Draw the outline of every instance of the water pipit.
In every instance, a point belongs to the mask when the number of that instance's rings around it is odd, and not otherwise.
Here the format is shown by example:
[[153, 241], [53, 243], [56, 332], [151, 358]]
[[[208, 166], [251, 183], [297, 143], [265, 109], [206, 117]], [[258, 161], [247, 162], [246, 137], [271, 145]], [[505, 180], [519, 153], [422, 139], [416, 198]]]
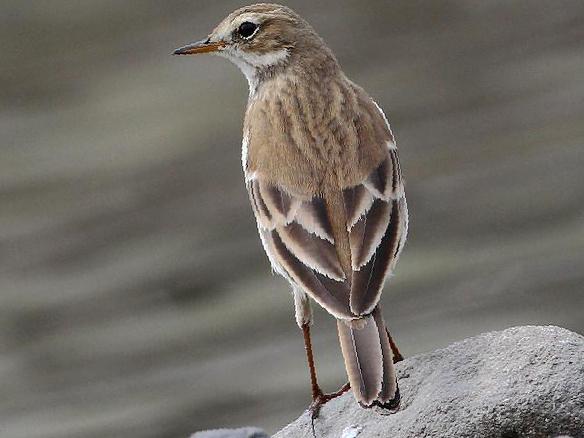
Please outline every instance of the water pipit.
[[[284, 277], [292, 285], [297, 325], [303, 330], [312, 388], [311, 410], [314, 419], [323, 403], [351, 388], [356, 399], [363, 407], [378, 406], [389, 409], [397, 409], [399, 398], [394, 362], [401, 357], [386, 328], [379, 302], [384, 282], [394, 269], [406, 239], [408, 216], [404, 188], [395, 140], [384, 113], [365, 91], [346, 77], [332, 51], [306, 21], [287, 7], [273, 4], [258, 4], [239, 9], [230, 14], [203, 40], [177, 49], [174, 53], [178, 55], [213, 53], [227, 58], [241, 69], [249, 82], [249, 97], [243, 129], [242, 161], [246, 185], [262, 243], [274, 271]], [[310, 337], [312, 299], [336, 318], [340, 343], [349, 382], [336, 393], [325, 394], [318, 385]]]

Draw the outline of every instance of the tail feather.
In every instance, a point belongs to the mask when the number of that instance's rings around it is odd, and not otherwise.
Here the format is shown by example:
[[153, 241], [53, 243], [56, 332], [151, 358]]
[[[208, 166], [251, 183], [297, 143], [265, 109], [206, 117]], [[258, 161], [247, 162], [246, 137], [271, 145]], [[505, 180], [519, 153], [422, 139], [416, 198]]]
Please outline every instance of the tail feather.
[[388, 335], [383, 317], [378, 305], [372, 313], [378, 329], [378, 333], [381, 345], [383, 359], [383, 373], [382, 388], [378, 398], [379, 402], [383, 404], [391, 402], [396, 398], [397, 385], [396, 374], [394, 364], [393, 351], [390, 344]]
[[340, 342], [348, 377], [356, 400], [369, 407], [376, 402], [384, 404], [395, 398], [396, 390], [395, 369], [393, 363], [393, 357], [381, 312], [376, 308], [372, 314], [365, 316], [359, 321], [346, 322], [341, 320], [337, 321]]

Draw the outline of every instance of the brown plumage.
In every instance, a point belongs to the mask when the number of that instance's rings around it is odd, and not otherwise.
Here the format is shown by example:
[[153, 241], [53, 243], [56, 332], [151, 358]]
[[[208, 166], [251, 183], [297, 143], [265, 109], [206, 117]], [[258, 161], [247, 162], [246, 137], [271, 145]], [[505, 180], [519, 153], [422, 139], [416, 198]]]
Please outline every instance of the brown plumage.
[[392, 349], [379, 305], [379, 299], [385, 279], [393, 270], [406, 239], [408, 218], [402, 176], [394, 138], [382, 111], [366, 92], [345, 76], [332, 52], [306, 21], [285, 6], [260, 4], [239, 9], [223, 20], [205, 41], [177, 49], [176, 54], [215, 52], [230, 59], [242, 69], [250, 84], [250, 96], [244, 122], [243, 164], [247, 188], [263, 245], [274, 269], [290, 282], [294, 290], [298, 323], [305, 332], [315, 403], [328, 400], [317, 385], [308, 333], [311, 316], [306, 296], [310, 297], [337, 318], [340, 342], [350, 384], [356, 399], [365, 407], [374, 404], [394, 408], [398, 400]]

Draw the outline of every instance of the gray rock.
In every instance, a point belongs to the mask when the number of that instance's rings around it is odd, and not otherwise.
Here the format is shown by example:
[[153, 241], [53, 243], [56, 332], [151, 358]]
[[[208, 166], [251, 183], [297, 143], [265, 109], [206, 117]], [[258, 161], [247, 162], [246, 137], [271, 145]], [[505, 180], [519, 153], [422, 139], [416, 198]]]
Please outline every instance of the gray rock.
[[[564, 329], [551, 327], [520, 327], [485, 334], [453, 344], [446, 348], [407, 359], [397, 365], [402, 402], [398, 413], [388, 415], [377, 409], [361, 409], [350, 393], [326, 404], [315, 422], [316, 437], [321, 438], [413, 437], [460, 438], [509, 438], [554, 437], [565, 435], [575, 438], [584, 438], [584, 337]], [[300, 418], [276, 434], [273, 438], [313, 438], [310, 419], [305, 412]]]
[[270, 438], [265, 432], [260, 429], [249, 427], [251, 428], [229, 429], [221, 429], [198, 432], [191, 436], [191, 438]]

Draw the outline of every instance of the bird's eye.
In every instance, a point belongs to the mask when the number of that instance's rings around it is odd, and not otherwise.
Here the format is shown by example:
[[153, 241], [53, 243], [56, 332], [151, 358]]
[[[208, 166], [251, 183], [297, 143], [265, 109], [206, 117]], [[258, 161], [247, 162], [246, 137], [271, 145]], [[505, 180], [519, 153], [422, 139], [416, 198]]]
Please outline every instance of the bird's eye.
[[239, 35], [244, 38], [247, 39], [252, 37], [256, 31], [258, 26], [254, 23], [250, 22], [244, 22], [239, 26], [238, 31]]

